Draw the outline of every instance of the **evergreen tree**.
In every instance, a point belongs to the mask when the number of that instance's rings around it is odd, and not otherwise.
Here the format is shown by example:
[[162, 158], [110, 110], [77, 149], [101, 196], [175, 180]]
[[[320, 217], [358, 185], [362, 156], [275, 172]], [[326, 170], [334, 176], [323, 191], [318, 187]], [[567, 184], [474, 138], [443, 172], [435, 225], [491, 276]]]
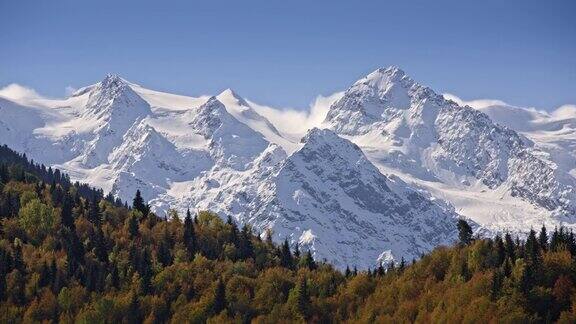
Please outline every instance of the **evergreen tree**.
[[540, 247], [538, 243], [538, 241], [536, 237], [536, 232], [532, 229], [531, 229], [525, 244], [525, 251], [527, 258], [528, 262], [532, 264], [536, 264], [540, 262], [541, 255], [540, 254]]
[[300, 253], [299, 244], [298, 241], [295, 246], [294, 254], [294, 258], [297, 259], [301, 258], [300, 257]]
[[462, 219], [459, 219], [457, 225], [459, 233], [459, 236], [460, 244], [464, 245], [468, 245], [471, 243], [472, 239], [472, 229], [471, 227], [466, 220]]
[[497, 300], [500, 296], [502, 288], [504, 277], [504, 275], [501, 270], [497, 269], [498, 270], [495, 270], [492, 277], [491, 288], [491, 298], [493, 301]]
[[404, 271], [405, 267], [406, 267], [406, 263], [404, 257], [402, 257], [398, 269], [400, 272]]
[[93, 224], [98, 227], [101, 225], [101, 217], [100, 210], [98, 202], [94, 197], [89, 203], [88, 220]]
[[306, 320], [308, 316], [309, 307], [310, 303], [311, 303], [307, 285], [307, 282], [305, 278], [301, 278], [294, 291], [296, 302], [296, 309], [299, 314]]
[[22, 274], [27, 272], [26, 271], [26, 266], [23, 260], [22, 251], [22, 247], [20, 242], [19, 240], [13, 245], [12, 262], [12, 268], [17, 270], [21, 272]]
[[115, 263], [114, 262], [111, 266], [111, 272], [110, 274], [112, 288], [113, 287], [117, 289], [120, 287], [120, 279], [117, 264]]
[[502, 268], [503, 270], [502, 272], [505, 277], [510, 277], [512, 272], [512, 263], [510, 257], [507, 257], [503, 264]]
[[307, 269], [312, 270], [316, 269], [316, 264], [313, 258], [312, 254], [310, 250], [307, 250], [307, 251], [304, 255], [300, 260], [300, 267], [303, 268], [309, 268]]
[[130, 324], [134, 324], [141, 323], [141, 317], [140, 304], [136, 293], [132, 292], [130, 302], [126, 311], [125, 318], [126, 322]]
[[170, 250], [170, 244], [167, 238], [165, 234], [158, 244], [157, 253], [156, 251], [158, 262], [162, 263], [163, 268], [172, 264], [172, 256]]
[[51, 262], [50, 269], [50, 273], [52, 281], [50, 283], [52, 290], [53, 291], [59, 291], [59, 286], [58, 277], [59, 279], [58, 269], [56, 264], [56, 260], [53, 258]]
[[100, 261], [104, 263], [108, 263], [108, 251], [105, 237], [101, 228], [102, 227], [98, 227], [96, 231], [94, 242], [94, 250], [95, 254], [99, 261]]
[[285, 240], [281, 247], [280, 252], [280, 265], [284, 267], [290, 269], [293, 267], [293, 260], [288, 241], [286, 238]]
[[135, 196], [133, 200], [132, 208], [141, 212], [143, 216], [147, 216], [149, 211], [149, 206], [146, 205], [142, 197], [140, 190], [137, 190]]
[[[352, 274], [350, 269], [348, 265], [347, 266], [345, 272], [345, 277], [348, 278], [352, 275], [350, 274]], [[381, 265], [380, 265], [381, 267], [383, 266]]]
[[251, 233], [249, 227], [245, 224], [242, 229], [239, 240], [239, 247], [238, 245], [240, 259], [244, 260], [245, 259], [250, 258], [254, 256], [253, 246], [251, 240]]
[[[377, 275], [381, 277], [384, 276], [385, 272], [385, 270], [382, 264], [383, 263], [379, 263], [379, 265], [376, 271]], [[349, 272], [349, 269], [348, 270]]]
[[506, 254], [508, 258], [510, 258], [511, 261], [515, 261], [516, 257], [516, 252], [515, 254], [516, 247], [511, 235], [507, 232], [505, 235], [505, 240], [504, 242]]
[[2, 163], [1, 165], [0, 163], [0, 183], [8, 183], [9, 179], [9, 176], [8, 169], [6, 165]]
[[128, 218], [128, 232], [131, 239], [133, 239], [137, 237], [139, 233], [139, 225], [138, 220], [137, 220], [135, 215], [132, 213]]
[[188, 208], [186, 215], [183, 225], [184, 226], [183, 233], [183, 240], [189, 256], [192, 258], [196, 252], [196, 238], [191, 214]]
[[153, 272], [151, 259], [149, 249], [145, 248], [142, 254], [140, 267], [139, 272], [141, 277], [140, 286], [140, 292], [144, 295], [150, 294], [152, 291], [152, 280]]
[[74, 203], [71, 196], [68, 191], [66, 192], [63, 199], [61, 213], [61, 223], [62, 225], [67, 227], [72, 230], [74, 230], [75, 229], [73, 213], [73, 205]]
[[504, 261], [506, 257], [506, 249], [503, 241], [499, 234], [495, 236], [494, 243], [495, 265], [495, 266], [499, 267]]
[[225, 286], [221, 278], [217, 280], [217, 282], [214, 293], [214, 298], [212, 303], [211, 312], [214, 315], [216, 315], [223, 311], [226, 307], [226, 295]]
[[46, 261], [44, 261], [41, 268], [40, 272], [39, 285], [41, 287], [45, 287], [49, 285], [52, 281], [52, 277], [50, 271], [50, 269], [47, 264]]
[[540, 247], [543, 251], [547, 251], [548, 249], [548, 238], [547, 231], [545, 225], [543, 225], [540, 232], [539, 236], [538, 241]]

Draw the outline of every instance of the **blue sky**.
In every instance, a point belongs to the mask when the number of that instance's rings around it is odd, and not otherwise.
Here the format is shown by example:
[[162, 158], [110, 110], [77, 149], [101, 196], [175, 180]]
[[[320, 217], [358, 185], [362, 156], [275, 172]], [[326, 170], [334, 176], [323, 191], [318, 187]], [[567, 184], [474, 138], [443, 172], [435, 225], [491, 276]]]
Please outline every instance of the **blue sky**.
[[280, 107], [305, 107], [319, 94], [327, 95], [344, 89], [357, 79], [380, 66], [397, 65], [418, 81], [440, 92], [451, 92], [465, 99], [494, 98], [516, 105], [551, 109], [564, 104], [576, 103], [576, 0], [540, 1], [256, 1], [64, 1], [0, 0], [0, 87], [14, 82], [33, 88], [43, 95], [62, 97], [67, 86], [78, 87], [98, 82], [107, 72], [117, 73], [129, 80], [151, 88], [189, 95], [214, 94], [230, 86], [243, 96], [259, 103]]

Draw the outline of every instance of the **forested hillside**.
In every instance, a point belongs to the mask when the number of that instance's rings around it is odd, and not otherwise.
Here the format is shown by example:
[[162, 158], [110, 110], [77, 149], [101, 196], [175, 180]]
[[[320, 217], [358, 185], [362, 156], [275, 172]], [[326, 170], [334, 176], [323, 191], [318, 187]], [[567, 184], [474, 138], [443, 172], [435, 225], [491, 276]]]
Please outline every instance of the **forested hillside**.
[[418, 260], [360, 272], [348, 269], [342, 273], [328, 264], [313, 260], [311, 253], [285, 243], [278, 246], [267, 239], [269, 233], [253, 233], [248, 226], [239, 227], [231, 220], [223, 221], [211, 212], [187, 213], [182, 218], [173, 210], [166, 219], [153, 214], [137, 192], [130, 206], [84, 184], [73, 184], [60, 171], [34, 164], [6, 147], [0, 147], [0, 322], [126, 323], [201, 322], [221, 323], [334, 322], [394, 323], [403, 322], [557, 322], [572, 323], [576, 321], [575, 268], [576, 242], [573, 234], [560, 228], [547, 232], [545, 228], [530, 232], [526, 242], [508, 235], [491, 239], [474, 238], [466, 221], [459, 221], [460, 244], [450, 247], [440, 247]]

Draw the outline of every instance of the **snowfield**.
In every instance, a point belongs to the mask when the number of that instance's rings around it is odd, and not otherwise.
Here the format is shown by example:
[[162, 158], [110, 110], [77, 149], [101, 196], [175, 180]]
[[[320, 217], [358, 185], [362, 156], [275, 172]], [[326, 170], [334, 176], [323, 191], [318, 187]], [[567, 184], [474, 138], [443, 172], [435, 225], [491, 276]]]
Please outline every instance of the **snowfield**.
[[[497, 102], [479, 107], [465, 106], [454, 97], [440, 95], [414, 81], [397, 67], [377, 70], [356, 82], [344, 92], [325, 98], [307, 116], [297, 112], [279, 112], [244, 99], [229, 88], [216, 96], [189, 97], [150, 90], [110, 74], [102, 82], [80, 89], [66, 99], [26, 98], [0, 98], [0, 143], [25, 153], [36, 161], [61, 168], [74, 179], [90, 183], [129, 202], [138, 188], [160, 216], [171, 207], [181, 212], [188, 208], [214, 211], [223, 217], [231, 216], [240, 223], [250, 223], [259, 234], [271, 229], [276, 242], [288, 238], [293, 245], [312, 250], [316, 259], [325, 259], [340, 267], [373, 268], [380, 262], [415, 258], [438, 245], [451, 243], [457, 238], [455, 219], [466, 216], [480, 232], [491, 234], [504, 230], [519, 231], [531, 227], [566, 225], [573, 228], [576, 223], [576, 109], [570, 106], [551, 114]], [[287, 118], [296, 126], [288, 128]]]

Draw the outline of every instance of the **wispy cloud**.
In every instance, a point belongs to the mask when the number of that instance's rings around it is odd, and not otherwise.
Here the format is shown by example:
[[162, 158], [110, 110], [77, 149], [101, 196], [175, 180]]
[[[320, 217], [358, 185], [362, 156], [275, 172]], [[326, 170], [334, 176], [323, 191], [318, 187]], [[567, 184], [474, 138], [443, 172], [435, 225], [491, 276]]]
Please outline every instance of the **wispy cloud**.
[[492, 106], [511, 106], [501, 100], [493, 99], [478, 99], [467, 101], [453, 94], [447, 93], [442, 94], [446, 99], [451, 100], [455, 102], [461, 106], [469, 106], [473, 108], [478, 109], [486, 108]]
[[552, 112], [551, 115], [556, 118], [563, 119], [572, 118], [576, 118], [576, 105], [571, 104], [567, 104], [561, 106]]
[[42, 98], [34, 89], [28, 88], [15, 83], [12, 83], [7, 86], [0, 89], [0, 97], [3, 97], [7, 99], [15, 101], [30, 100], [38, 99]]
[[523, 111], [527, 111], [531, 113], [538, 113], [541, 117], [546, 116], [549, 118], [561, 119], [576, 118], [576, 105], [572, 104], [565, 104], [551, 111], [540, 110], [533, 107], [520, 107], [511, 105], [501, 100], [493, 99], [479, 99], [467, 101], [455, 95], [448, 93], [444, 93], [443, 96], [447, 99], [451, 100], [462, 106], [466, 105], [472, 107], [472, 108], [481, 110], [485, 108], [499, 106]]
[[74, 87], [69, 85], [65, 87], [65, 94], [66, 96], [70, 96], [77, 91], [77, 88]]
[[338, 92], [328, 96], [319, 96], [312, 102], [307, 110], [290, 109], [279, 109], [261, 105], [251, 102], [251, 106], [259, 113], [268, 119], [282, 133], [290, 135], [300, 136], [310, 129], [321, 125], [326, 116], [331, 105], [343, 96], [344, 92]]

